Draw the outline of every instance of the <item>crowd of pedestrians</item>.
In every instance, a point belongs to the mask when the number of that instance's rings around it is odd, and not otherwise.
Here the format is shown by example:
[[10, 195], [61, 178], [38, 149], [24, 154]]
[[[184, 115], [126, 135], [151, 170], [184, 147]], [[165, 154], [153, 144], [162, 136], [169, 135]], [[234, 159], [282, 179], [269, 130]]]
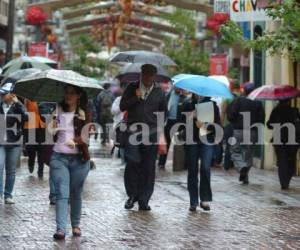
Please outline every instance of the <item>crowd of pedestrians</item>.
[[[149, 203], [154, 190], [156, 165], [160, 169], [165, 169], [169, 150], [173, 141], [183, 148], [185, 162], [181, 169], [187, 169], [187, 186], [190, 199], [189, 210], [195, 212], [198, 206], [208, 212], [211, 208], [210, 203], [213, 199], [213, 192], [211, 186], [211, 166], [222, 164], [225, 170], [235, 167], [239, 174], [239, 181], [244, 184], [249, 184], [249, 173], [252, 166], [255, 144], [259, 143], [266, 119], [262, 102], [250, 100], [246, 96], [252, 89], [241, 89], [239, 85], [233, 84], [231, 88], [234, 100], [223, 100], [220, 106], [212, 98], [189, 93], [173, 86], [167, 95], [155, 80], [157, 68], [150, 64], [144, 64], [141, 69], [140, 80], [125, 84], [121, 83], [119, 88], [113, 92], [110, 83], [104, 84], [104, 88], [94, 100], [88, 100], [85, 91], [77, 86], [65, 85], [63, 100], [59, 104], [41, 103], [18, 99], [14, 94], [11, 84], [7, 83], [0, 90], [1, 98], [0, 111], [6, 128], [17, 127], [16, 131], [2, 129], [0, 151], [0, 194], [6, 204], [14, 204], [13, 193], [17, 166], [23, 149], [24, 155], [28, 157], [28, 168], [30, 173], [34, 173], [35, 163], [37, 157], [37, 174], [40, 179], [44, 177], [44, 165], [50, 166], [49, 183], [49, 194], [50, 204], [56, 206], [56, 219], [57, 229], [53, 237], [58, 240], [64, 239], [66, 234], [68, 211], [69, 205], [73, 236], [81, 236], [80, 222], [82, 201], [81, 196], [85, 181], [92, 166], [88, 147], [91, 134], [95, 134], [95, 140], [100, 133], [101, 147], [111, 147], [111, 127], [114, 132], [114, 152], [121, 158], [121, 165], [125, 165], [124, 181], [127, 198], [124, 209], [131, 209], [138, 203], [139, 210], [146, 211], [152, 210]], [[276, 154], [279, 178], [282, 189], [288, 189], [296, 168], [296, 156], [299, 145], [300, 117], [298, 109], [292, 108], [289, 100], [283, 100], [275, 107], [268, 120], [267, 127], [274, 130], [273, 142]], [[197, 107], [204, 104], [211, 108], [210, 115], [214, 118], [208, 123], [200, 122], [199, 117], [206, 115], [199, 113]], [[279, 124], [281, 144], [276, 143], [278, 131], [274, 124]], [[288, 142], [293, 131], [295, 141], [291, 146]], [[53, 140], [52, 144], [45, 144], [49, 135]], [[158, 150], [160, 145], [166, 147], [163, 152]], [[292, 124], [294, 129], [290, 130], [286, 123]], [[219, 137], [220, 127], [224, 136]], [[125, 128], [120, 128], [121, 124], [126, 124]], [[5, 169], [5, 182], [2, 181]], [[97, 124], [102, 128], [99, 132]]]

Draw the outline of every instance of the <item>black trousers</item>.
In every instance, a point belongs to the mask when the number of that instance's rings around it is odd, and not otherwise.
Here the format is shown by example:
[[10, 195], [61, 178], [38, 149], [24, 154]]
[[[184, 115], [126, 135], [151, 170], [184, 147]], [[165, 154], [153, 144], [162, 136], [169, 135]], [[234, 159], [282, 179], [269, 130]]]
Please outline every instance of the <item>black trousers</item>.
[[159, 158], [159, 163], [157, 163], [161, 166], [165, 166], [167, 159], [168, 153], [170, 146], [172, 138], [173, 135], [170, 134], [172, 127], [178, 122], [175, 120], [167, 120], [164, 130], [164, 133], [167, 145], [167, 153], [164, 155], [160, 155]]
[[155, 164], [157, 156], [157, 145], [130, 145], [130, 144], [125, 147], [125, 159], [127, 163], [125, 169], [124, 180], [126, 192], [128, 197], [132, 197], [136, 199], [139, 203], [139, 205], [147, 205], [152, 195], [154, 190], [155, 178]]
[[294, 145], [275, 145], [274, 147], [277, 158], [277, 162], [279, 179], [282, 188], [288, 188], [290, 182], [292, 178], [295, 173], [296, 167], [296, 161], [298, 146]]
[[29, 139], [29, 134], [31, 134], [30, 130], [24, 130], [24, 142], [26, 146], [26, 152], [28, 156], [28, 166], [34, 168], [35, 162], [36, 157], [37, 157], [38, 163], [38, 171], [42, 173], [43, 171], [44, 166], [43, 157], [43, 151], [44, 147], [42, 144], [45, 140], [45, 129], [35, 129], [35, 144], [28, 144], [30, 140]]

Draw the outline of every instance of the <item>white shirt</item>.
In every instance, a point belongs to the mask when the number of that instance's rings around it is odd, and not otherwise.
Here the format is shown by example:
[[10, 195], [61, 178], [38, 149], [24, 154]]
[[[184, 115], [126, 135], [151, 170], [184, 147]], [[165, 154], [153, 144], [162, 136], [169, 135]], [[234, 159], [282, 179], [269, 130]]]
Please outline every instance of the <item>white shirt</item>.
[[147, 99], [154, 87], [154, 82], [150, 88], [146, 88], [144, 84], [143, 84], [141, 80], [140, 85], [140, 87], [142, 95], [142, 99], [145, 100]]
[[121, 97], [117, 97], [114, 101], [112, 105], [111, 112], [113, 116], [113, 122], [114, 120], [113, 127], [114, 127], [119, 123], [122, 121], [123, 117], [123, 113], [120, 109], [120, 102], [122, 97], [120, 96]]

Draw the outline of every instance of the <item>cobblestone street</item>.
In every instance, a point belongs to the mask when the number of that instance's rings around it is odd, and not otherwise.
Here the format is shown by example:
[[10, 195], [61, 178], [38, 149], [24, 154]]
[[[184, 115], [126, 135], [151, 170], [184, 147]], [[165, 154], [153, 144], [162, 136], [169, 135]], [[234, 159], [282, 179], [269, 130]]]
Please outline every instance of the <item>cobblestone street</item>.
[[276, 173], [252, 169], [249, 186], [240, 185], [237, 180], [237, 174], [233, 171], [226, 172], [217, 169], [213, 171], [212, 180], [214, 199], [211, 213], [203, 212], [199, 210], [195, 214], [188, 211], [189, 203], [188, 194], [186, 188], [186, 172], [173, 173], [169, 164], [166, 171], [157, 171], [157, 179], [155, 191], [151, 202], [152, 212], [138, 212], [136, 207], [133, 211], [126, 211], [123, 207], [126, 197], [123, 184], [123, 169], [119, 164], [118, 160], [96, 158], [97, 169], [90, 172], [84, 194], [82, 224], [83, 236], [79, 239], [75, 239], [68, 235], [65, 243], [57, 243], [52, 240], [52, 236], [55, 229], [55, 210], [48, 202], [48, 167], [43, 180], [39, 180], [36, 175], [29, 175], [26, 165], [26, 160], [22, 159], [22, 166], [18, 170], [15, 191], [16, 205], [0, 205], [0, 249], [113, 249], [300, 249], [300, 178], [293, 178], [290, 191], [281, 192]]

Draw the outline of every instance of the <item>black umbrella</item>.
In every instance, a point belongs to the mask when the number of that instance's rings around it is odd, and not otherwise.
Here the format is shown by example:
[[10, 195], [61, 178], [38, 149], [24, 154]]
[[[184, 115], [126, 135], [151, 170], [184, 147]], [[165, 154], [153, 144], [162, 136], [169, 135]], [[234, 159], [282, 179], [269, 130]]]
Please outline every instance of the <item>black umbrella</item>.
[[[141, 68], [143, 64], [144, 63], [130, 63], [132, 64], [128, 64], [123, 67], [120, 74], [116, 77], [121, 83], [126, 82], [131, 82], [138, 81], [140, 78]], [[171, 81], [171, 79], [166, 70], [162, 67], [158, 65], [155, 65], [157, 69], [157, 74], [155, 78], [155, 81], [158, 82], [167, 82]]]
[[142, 51], [131, 51], [119, 52], [113, 55], [109, 60], [111, 62], [118, 63], [122, 62], [129, 63], [139, 63], [148, 64], [161, 65], [172, 66], [176, 66], [176, 64], [171, 58], [166, 55], [159, 53], [149, 51], [145, 51], [141, 50]]

